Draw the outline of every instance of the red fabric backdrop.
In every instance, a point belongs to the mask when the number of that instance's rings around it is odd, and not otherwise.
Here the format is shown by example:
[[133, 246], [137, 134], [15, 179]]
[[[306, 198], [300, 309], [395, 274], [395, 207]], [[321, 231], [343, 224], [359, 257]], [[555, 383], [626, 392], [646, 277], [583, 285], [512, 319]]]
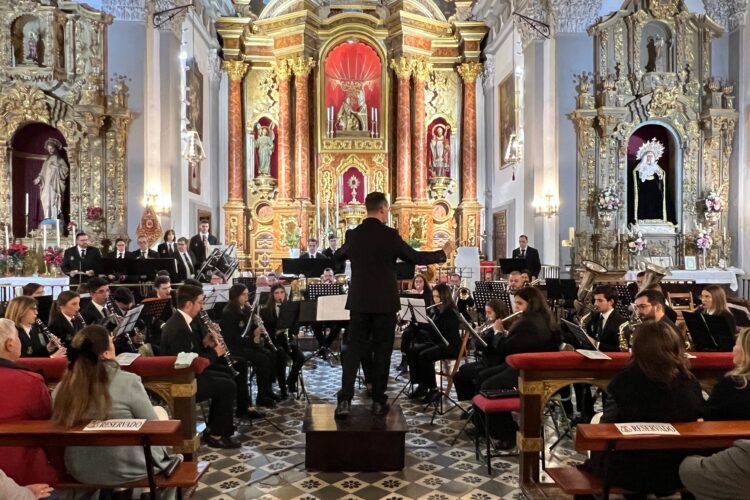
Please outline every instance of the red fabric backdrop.
[[[41, 123], [30, 123], [17, 130], [13, 137], [11, 144], [14, 153], [20, 153], [12, 155], [12, 226], [14, 237], [25, 237], [25, 195], [29, 193], [29, 230], [35, 229], [43, 219], [42, 207], [39, 201], [39, 189], [33, 182], [40, 172], [44, 160], [23, 157], [23, 155], [38, 155], [46, 157], [48, 153], [43, 146], [49, 137], [59, 140], [65, 148], [67, 145], [63, 136], [57, 129]], [[69, 195], [70, 178], [67, 180], [65, 193], [63, 197], [62, 212], [67, 225], [70, 210]], [[67, 153], [64, 149], [61, 153], [67, 162]]]
[[[378, 109], [379, 116], [381, 114], [380, 105], [382, 64], [380, 59], [375, 50], [364, 42], [359, 41], [351, 42], [347, 41], [335, 47], [329, 52], [325, 62], [325, 102], [326, 108], [333, 106], [336, 115], [347, 95], [337, 82], [342, 81], [352, 81], [367, 82], [365, 88], [365, 99], [368, 109], [368, 127], [371, 127], [370, 114], [373, 107]], [[379, 123], [383, 119], [379, 117]]]
[[[352, 203], [360, 204], [364, 204], [366, 193], [365, 179], [363, 173], [355, 167], [350, 167], [342, 174], [342, 180], [343, 184], [342, 189], [342, 201], [345, 206]], [[351, 188], [349, 183], [352, 178], [356, 178], [359, 182], [356, 191], [356, 199], [352, 197]]]

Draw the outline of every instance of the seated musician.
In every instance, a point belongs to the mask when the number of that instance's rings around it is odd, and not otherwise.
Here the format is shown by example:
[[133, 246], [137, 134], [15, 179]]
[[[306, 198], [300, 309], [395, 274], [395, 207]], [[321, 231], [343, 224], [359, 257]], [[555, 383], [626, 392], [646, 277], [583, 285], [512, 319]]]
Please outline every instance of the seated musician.
[[[90, 325], [77, 333], [68, 352], [69, 368], [53, 392], [53, 421], [67, 428], [97, 419], [135, 419], [158, 420], [157, 416], [139, 376], [122, 370], [115, 359], [115, 347], [108, 331], [100, 325]], [[95, 446], [91, 447], [66, 447], [65, 452], [65, 465], [68, 472], [79, 482], [92, 484], [113, 485], [144, 479], [147, 475], [146, 462], [143, 450], [136, 446]], [[157, 471], [166, 469], [172, 460], [165, 446], [152, 446], [151, 451]]]
[[[692, 422], [704, 416], [705, 407], [700, 384], [690, 371], [683, 342], [678, 333], [664, 321], [648, 320], [636, 327], [633, 337], [632, 356], [627, 366], [613, 377], [607, 388], [607, 398], [601, 423], [651, 422]], [[581, 467], [601, 476], [606, 469], [609, 484], [639, 495], [654, 493], [662, 497], [681, 487], [678, 471], [679, 464], [687, 453], [683, 450], [654, 450], [650, 451], [623, 451], [610, 454], [607, 460], [603, 453], [594, 453]]]
[[36, 297], [45, 295], [44, 286], [40, 284], [36, 283], [29, 283], [22, 287], [22, 295], [25, 296]]
[[457, 358], [461, 345], [461, 337], [459, 333], [459, 321], [449, 286], [443, 283], [435, 286], [432, 291], [434, 302], [436, 306], [431, 312], [434, 321], [443, 338], [448, 341], [447, 347], [436, 332], [432, 332], [432, 343], [422, 344], [413, 344], [407, 354], [410, 371], [410, 376], [413, 383], [419, 383], [418, 387], [408, 396], [412, 399], [419, 399], [423, 397], [423, 403], [427, 404], [435, 401], [441, 396], [436, 386], [434, 367], [435, 361]]
[[[543, 294], [536, 287], [526, 287], [520, 288], [515, 295], [515, 309], [523, 314], [512, 324], [506, 335], [494, 335], [491, 344], [498, 358], [499, 363], [478, 373], [476, 377], [476, 385], [482, 390], [515, 389], [518, 385], [518, 371], [505, 363], [506, 357], [512, 354], [532, 352], [553, 352], [559, 350], [559, 335], [555, 319], [547, 304]], [[515, 446], [516, 432], [518, 428], [510, 412], [492, 414], [489, 420], [490, 426], [490, 435], [499, 441], [497, 446], [502, 449], [509, 449]]]
[[174, 312], [171, 282], [169, 276], [157, 276], [153, 283], [153, 290], [147, 298], [165, 299], [169, 298], [170, 302], [159, 317], [153, 317], [149, 318], [147, 326], [148, 327], [146, 340], [151, 345], [153, 352], [157, 355], [161, 353], [160, 349], [162, 330], [166, 322], [172, 317]]
[[666, 300], [664, 295], [660, 291], [653, 289], [648, 289], [638, 293], [635, 298], [634, 307], [640, 319], [644, 321], [648, 320], [652, 320], [665, 323], [678, 332], [676, 325], [667, 314], [666, 309]]
[[[407, 354], [414, 341], [416, 335], [421, 335], [422, 338], [417, 342], [421, 343], [425, 343], [429, 337], [429, 332], [419, 326], [416, 322], [413, 322], [402, 331], [400, 350], [402, 354], [401, 362], [397, 367], [400, 373], [404, 373], [408, 372]], [[413, 279], [411, 288], [406, 293], [410, 295], [419, 295], [424, 299], [426, 307], [432, 305], [432, 290], [425, 276], [421, 274], [416, 274]], [[413, 318], [405, 318], [410, 321]]]
[[266, 287], [270, 286], [266, 275], [261, 274], [256, 277], [256, 288]]
[[[263, 331], [256, 318], [251, 317], [251, 308], [248, 303], [249, 297], [249, 292], [245, 284], [235, 284], [229, 290], [229, 301], [223, 309], [221, 314], [220, 325], [225, 341], [231, 352], [234, 360], [244, 359], [254, 368], [258, 390], [257, 397], [258, 404], [274, 401], [272, 388], [275, 359], [274, 353], [263, 345], [263, 340], [261, 336]], [[238, 391], [249, 391], [242, 397], [248, 401], [246, 416], [251, 419], [261, 418], [265, 415], [252, 407], [252, 398], [246, 383], [242, 388], [238, 383]], [[254, 323], [248, 328], [248, 322]], [[247, 337], [242, 337], [247, 330]]]
[[21, 357], [51, 357], [56, 358], [65, 356], [67, 350], [62, 345], [58, 345], [51, 339], [46, 338], [43, 332], [37, 322], [37, 303], [34, 298], [25, 296], [18, 296], [10, 301], [5, 312], [5, 317], [15, 323], [22, 346]]
[[476, 361], [463, 364], [454, 377], [454, 385], [459, 401], [471, 400], [478, 391], [476, 380], [477, 375], [484, 370], [500, 364], [500, 359], [493, 347], [493, 340], [496, 335], [503, 335], [505, 331], [502, 321], [508, 314], [507, 308], [500, 299], [490, 299], [485, 306], [486, 323], [490, 325], [481, 337], [487, 344], [486, 348], [477, 344], [477, 350], [482, 356]]
[[[133, 353], [137, 352], [144, 356], [154, 356], [153, 345], [146, 343], [144, 333], [146, 329], [144, 321], [139, 318], [136, 323], [135, 328], [129, 334], [114, 332], [114, 341], [117, 355], [123, 352]], [[127, 288], [120, 287], [111, 292], [111, 296], [114, 314], [119, 317], [124, 317], [127, 313], [135, 305], [133, 293]]]
[[[5, 422], [21, 420], [45, 420], [50, 418], [52, 413], [52, 404], [48, 389], [42, 376], [26, 369], [15, 363], [21, 355], [22, 346], [15, 324], [9, 319], [0, 319], [0, 384], [3, 388], [3, 396], [0, 400], [0, 421]], [[44, 449], [37, 447], [3, 447], [0, 457], [0, 469], [20, 485], [25, 485], [43, 482], [56, 483], [59, 475], [50, 463]]]
[[597, 286], [594, 291], [594, 306], [596, 311], [592, 313], [586, 325], [586, 332], [588, 336], [597, 341], [597, 346], [600, 351], [605, 352], [615, 352], [619, 351], [619, 328], [621, 324], [627, 322], [626, 318], [622, 317], [615, 308], [617, 297], [617, 292], [612, 286]]
[[726, 333], [722, 331], [711, 332], [718, 345], [717, 351], [730, 351], [734, 343], [735, 332], [737, 328], [735, 316], [728, 309], [726, 294], [724, 288], [718, 285], [708, 285], [701, 291], [700, 298], [702, 305], [698, 308], [701, 313], [724, 318], [728, 327], [729, 336], [722, 334]]
[[750, 387], [748, 383], [750, 379], [750, 330], [742, 329], [738, 335], [732, 353], [734, 368], [729, 372], [720, 378], [714, 386], [707, 403], [708, 409], [707, 420], [750, 420]]
[[[110, 313], [107, 311], [110, 291], [108, 282], [104, 279], [99, 277], [93, 277], [87, 283], [91, 300], [86, 306], [81, 309], [81, 315], [87, 325], [96, 324], [101, 324], [107, 321]], [[107, 328], [111, 331], [118, 325], [107, 325]]]
[[[333, 343], [339, 335], [344, 325], [342, 322], [326, 322], [324, 323], [316, 323], [313, 327], [313, 332], [319, 345], [321, 357], [326, 360]], [[321, 284], [336, 284], [336, 279], [332, 268], [325, 268], [321, 277]]]
[[267, 286], [272, 286], [278, 283], [278, 278], [276, 273], [274, 272], [270, 272], [266, 274], [267, 282]]
[[193, 352], [212, 361], [210, 367], [196, 377], [197, 385], [196, 402], [211, 400], [207, 429], [203, 437], [208, 446], [216, 448], [239, 448], [241, 443], [233, 437], [234, 430], [232, 414], [237, 391], [235, 381], [232, 374], [224, 364], [218, 364], [219, 358], [227, 352], [219, 345], [212, 347], [214, 340], [210, 335], [203, 335], [196, 319], [202, 308], [204, 299], [203, 290], [199, 287], [184, 284], [177, 291], [177, 308], [162, 329], [161, 350], [162, 355], [176, 355], [182, 352]]
[[57, 298], [53, 303], [48, 324], [49, 331], [61, 340], [65, 347], [69, 347], [75, 333], [87, 325], [79, 313], [80, 307], [80, 298], [78, 293], [68, 290], [60, 293]]
[[225, 284], [226, 282], [225, 276], [220, 271], [216, 270], [210, 273], [209, 284], [214, 285], [218, 285]]
[[470, 293], [467, 297], [460, 297], [459, 291], [462, 287], [462, 283], [461, 276], [456, 273], [449, 273], [449, 283], [454, 300], [460, 313], [470, 322], [471, 318], [469, 314], [469, 309], [474, 307], [475, 302]]
[[[637, 296], [639, 292], [646, 290], [654, 290], [659, 292], [663, 294], [663, 291], [659, 283], [653, 283], [644, 289], [643, 287], [644, 279], [646, 275], [646, 271], [641, 271], [637, 273], [635, 284], [636, 284], [634, 296]], [[676, 311], [666, 304], [666, 299], [664, 309], [665, 313], [671, 322], [676, 323], [678, 316]], [[631, 292], [633, 291], [630, 286]]]
[[528, 279], [526, 274], [516, 270], [514, 270], [509, 274], [508, 281], [508, 291], [510, 298], [512, 310], [511, 312], [515, 312], [517, 311], [516, 307], [515, 296], [518, 291], [525, 287], [528, 282]]
[[[288, 393], [296, 393], [298, 378], [305, 358], [296, 341], [298, 331], [289, 331], [277, 328], [281, 306], [287, 299], [286, 290], [282, 284], [277, 283], [271, 287], [267, 303], [259, 310], [264, 326], [276, 348], [276, 378], [283, 398]], [[291, 359], [292, 365], [288, 375], [286, 375], [286, 366], [289, 359]]]

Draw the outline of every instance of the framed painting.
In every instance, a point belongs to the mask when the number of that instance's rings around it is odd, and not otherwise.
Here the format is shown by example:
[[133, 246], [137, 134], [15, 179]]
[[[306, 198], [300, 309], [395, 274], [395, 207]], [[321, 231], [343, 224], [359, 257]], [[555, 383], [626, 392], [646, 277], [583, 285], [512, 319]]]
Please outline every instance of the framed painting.
[[517, 109], [515, 86], [515, 75], [511, 72], [498, 86], [498, 114], [499, 152], [500, 168], [506, 168], [512, 164], [506, 158], [512, 135], [516, 133], [517, 127], [517, 118], [516, 107]]

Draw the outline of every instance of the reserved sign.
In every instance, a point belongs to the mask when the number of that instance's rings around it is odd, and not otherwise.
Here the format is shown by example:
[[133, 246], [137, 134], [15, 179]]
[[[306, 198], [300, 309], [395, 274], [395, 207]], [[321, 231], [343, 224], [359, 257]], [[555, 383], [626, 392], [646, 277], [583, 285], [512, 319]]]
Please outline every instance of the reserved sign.
[[624, 435], [679, 435], [679, 433], [675, 427], [668, 423], [618, 423], [614, 426]]
[[112, 419], [108, 420], [93, 420], [82, 430], [87, 431], [111, 430], [134, 431], [140, 430], [146, 421], [146, 419]]

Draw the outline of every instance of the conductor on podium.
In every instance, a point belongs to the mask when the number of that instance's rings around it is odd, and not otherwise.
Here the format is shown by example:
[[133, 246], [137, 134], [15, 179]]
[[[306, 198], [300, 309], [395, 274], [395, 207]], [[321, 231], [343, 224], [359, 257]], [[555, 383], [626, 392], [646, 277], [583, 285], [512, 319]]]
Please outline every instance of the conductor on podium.
[[386, 391], [391, 356], [395, 334], [396, 317], [400, 307], [396, 275], [396, 260], [400, 259], [413, 264], [424, 265], [445, 262], [455, 248], [452, 241], [447, 242], [440, 251], [418, 252], [404, 242], [397, 230], [386, 226], [389, 209], [388, 201], [382, 192], [373, 192], [367, 195], [365, 202], [367, 216], [358, 227], [347, 231], [344, 245], [334, 253], [334, 259], [339, 262], [351, 260], [351, 280], [346, 306], [350, 313], [349, 337], [344, 347], [342, 379], [342, 384], [335, 413], [336, 419], [346, 418], [350, 412], [357, 372], [363, 356], [373, 356], [372, 379], [372, 412], [376, 415], [385, 415], [388, 411]]

